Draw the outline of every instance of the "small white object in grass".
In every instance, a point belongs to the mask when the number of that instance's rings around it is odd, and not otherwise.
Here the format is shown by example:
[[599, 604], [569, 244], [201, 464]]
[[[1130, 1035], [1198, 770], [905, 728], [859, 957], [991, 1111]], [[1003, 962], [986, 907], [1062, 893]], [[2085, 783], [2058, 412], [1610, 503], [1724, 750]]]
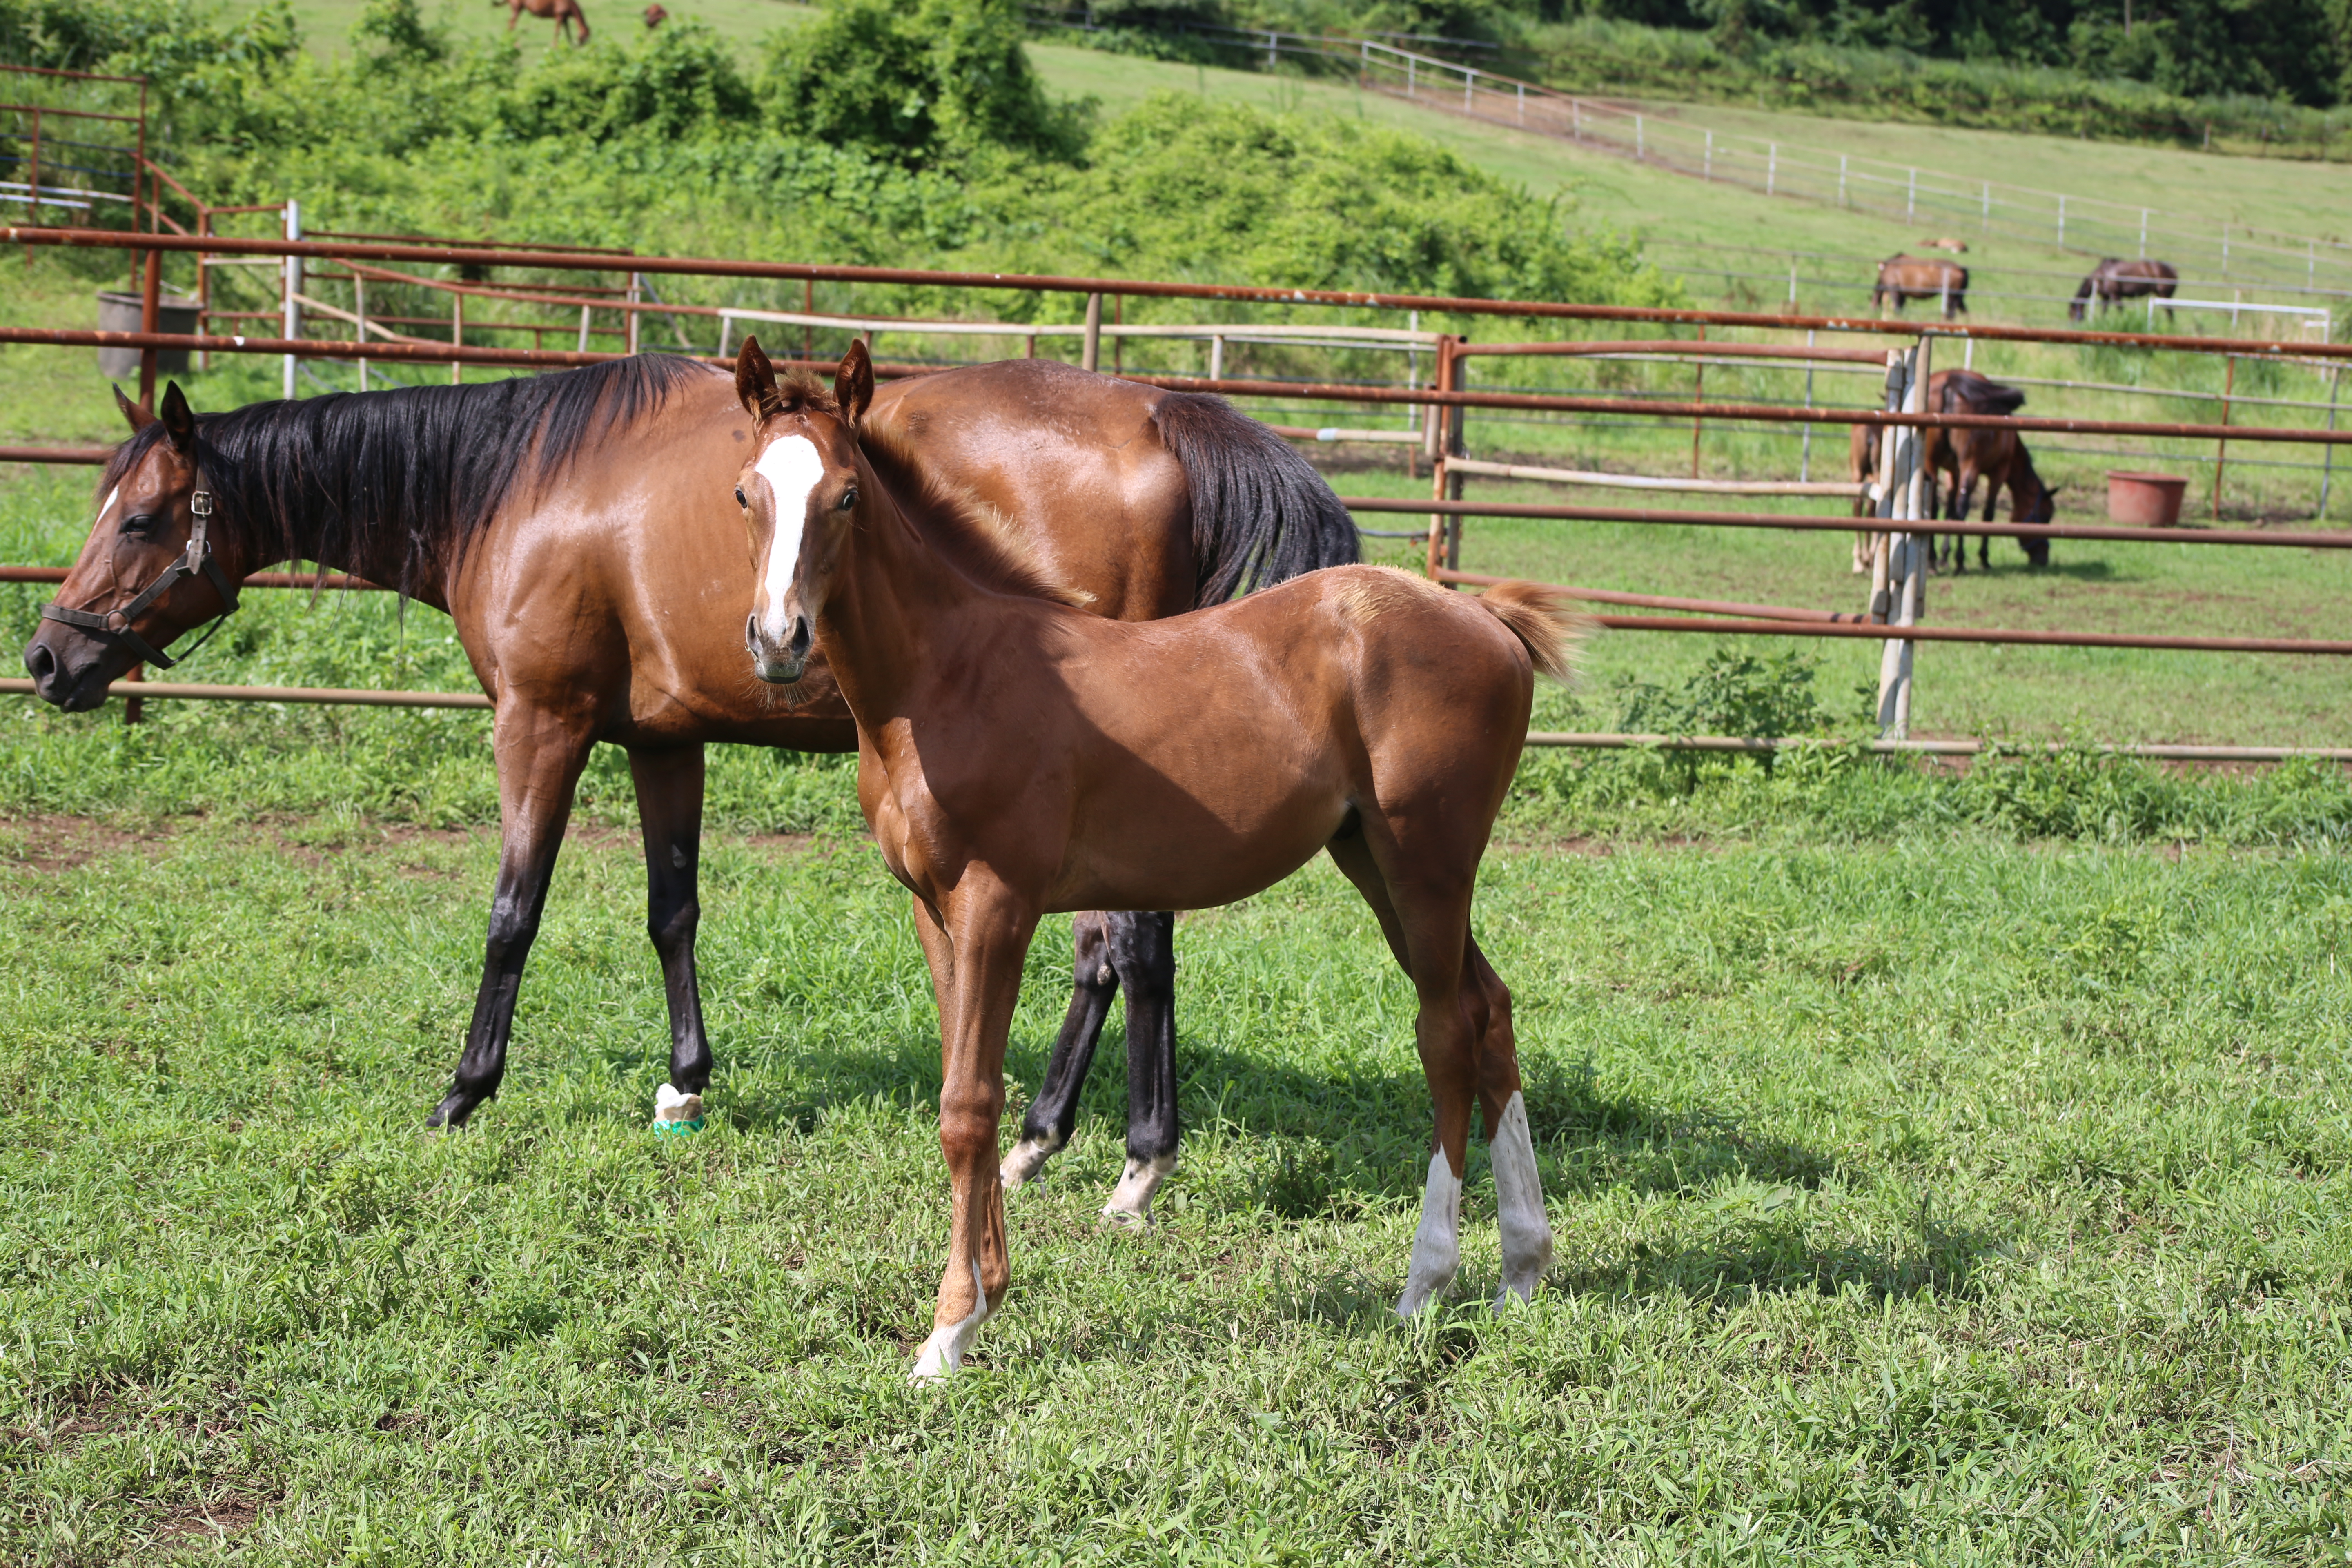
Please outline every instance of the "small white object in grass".
[[703, 1100], [699, 1094], [684, 1093], [667, 1082], [657, 1089], [655, 1124], [693, 1121], [703, 1118]]
[[1159, 1187], [1176, 1164], [1174, 1154], [1164, 1154], [1148, 1162], [1130, 1158], [1113, 1194], [1101, 1214], [1106, 1220], [1146, 1230], [1151, 1226], [1150, 1204]]
[[909, 1375], [909, 1383], [921, 1384], [940, 1381], [959, 1368], [973, 1337], [990, 1314], [977, 1259], [971, 1261], [975, 1303], [971, 1314], [958, 1323], [936, 1328], [923, 1344], [915, 1367]]
[[1458, 1229], [1462, 1180], [1453, 1173], [1442, 1146], [1433, 1152], [1425, 1186], [1421, 1220], [1415, 1235], [1406, 1285], [1395, 1310], [1400, 1317], [1412, 1317], [1450, 1284], [1459, 1266]]
[[1495, 1302], [1497, 1311], [1513, 1302], [1530, 1300], [1549, 1265], [1554, 1243], [1541, 1194], [1539, 1174], [1522, 1095], [1514, 1091], [1492, 1135], [1491, 1160], [1496, 1187], [1505, 1288]]

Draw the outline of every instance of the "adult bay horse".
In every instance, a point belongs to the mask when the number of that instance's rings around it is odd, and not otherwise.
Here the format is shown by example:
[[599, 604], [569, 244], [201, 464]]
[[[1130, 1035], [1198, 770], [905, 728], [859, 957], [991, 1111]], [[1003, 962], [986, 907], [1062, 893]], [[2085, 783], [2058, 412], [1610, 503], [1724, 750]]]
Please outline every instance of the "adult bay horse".
[[1940, 300], [1946, 321], [1967, 310], [1966, 292], [1969, 286], [1969, 270], [1959, 264], [1938, 258], [1920, 258], [1900, 254], [1879, 263], [1872, 297], [1873, 311], [1883, 310], [1883, 301], [1891, 298], [1898, 316], [1910, 300]]
[[[1945, 515], [1948, 521], [1964, 521], [1970, 509], [1973, 489], [1979, 477], [1987, 480], [1983, 521], [1990, 523], [2000, 492], [2009, 489], [2012, 522], [2047, 524], [2054, 516], [2054, 491], [2042, 482], [2021, 438], [2013, 430], [1931, 427], [1922, 432], [1922, 459], [1931, 471], [1944, 476]], [[1927, 406], [1936, 412], [2012, 416], [2027, 400], [2023, 391], [1964, 369], [1935, 373], [1928, 379]], [[1929, 540], [1930, 564], [1959, 574], [1965, 572], [1965, 539], [1958, 534]], [[2032, 566], [2047, 565], [2051, 552], [2047, 538], [2020, 537], [2017, 541]], [[1989, 569], [1990, 536], [1979, 536], [1979, 564]], [[1949, 556], [1939, 554], [1938, 543], [1948, 543]]]
[[[598, 740], [625, 748], [636, 789], [649, 876], [648, 924], [666, 987], [673, 1042], [662, 1119], [690, 1121], [712, 1070], [694, 963], [705, 743], [720, 741], [821, 751], [854, 750], [855, 725], [820, 666], [793, 707], [745, 674], [742, 633], [751, 596], [740, 575], [741, 521], [728, 494], [750, 433], [727, 374], [688, 360], [645, 356], [542, 377], [267, 403], [198, 419], [174, 384], [155, 417], [123, 402], [134, 431], [106, 466], [91, 536], [25, 656], [40, 696], [72, 711], [97, 706], [110, 681], [236, 604], [236, 584], [270, 563], [305, 559], [393, 585], [451, 615], [479, 680], [493, 699], [503, 841], [479, 990], [453, 1084], [431, 1121], [460, 1124], [501, 1082], [517, 996], [581, 770]], [[1163, 392], [1045, 361], [1012, 361], [898, 382], [875, 399], [871, 423], [923, 439], [943, 480], [958, 485], [1105, 616], [1160, 616], [1356, 556], [1353, 523], [1309, 465], [1271, 432], [1214, 399]], [[1176, 1146], [1171, 918], [1087, 915], [1079, 928], [1079, 986], [1029, 1121], [1037, 1162], [1067, 1138], [1087, 1066], [1112, 998], [1127, 983], [1130, 1065], [1130, 1164], [1165, 1165]]]
[[2174, 298], [2179, 280], [2179, 271], [2168, 263], [2157, 260], [2104, 258], [2079, 286], [2069, 307], [2069, 319], [2079, 322], [2085, 319], [2087, 302], [2095, 297], [2102, 310], [2126, 299], [2153, 296], [2168, 301]]
[[757, 428], [734, 489], [751, 535], [755, 595], [748, 637], [760, 678], [786, 685], [803, 679], [820, 646], [859, 729], [859, 798], [888, 867], [909, 890], [940, 1010], [943, 1061], [940, 1139], [954, 1188], [948, 1263], [917, 1377], [954, 1370], [1010, 1284], [998, 1150], [1006, 1041], [1026, 952], [1041, 914], [1115, 904], [1185, 910], [1226, 903], [1269, 887], [1326, 847], [1364, 897], [1419, 996], [1416, 1040], [1436, 1107], [1434, 1144], [1400, 1312], [1413, 1312], [1453, 1279], [1472, 1106], [1483, 1110], [1496, 1171], [1506, 1300], [1531, 1296], [1552, 1251], [1516, 1058], [1508, 992], [1471, 936], [1470, 913], [1477, 867], [1523, 745], [1536, 672], [1564, 672], [1570, 624], [1551, 589], [1507, 583], [1472, 599], [1391, 568], [1339, 567], [1169, 620], [1123, 624], [1083, 613], [1042, 563], [1024, 558], [927, 468], [924, 442], [866, 425], [873, 375], [863, 344], [853, 342], [829, 395], [811, 379], [780, 382], [750, 338], [738, 356], [738, 391]]

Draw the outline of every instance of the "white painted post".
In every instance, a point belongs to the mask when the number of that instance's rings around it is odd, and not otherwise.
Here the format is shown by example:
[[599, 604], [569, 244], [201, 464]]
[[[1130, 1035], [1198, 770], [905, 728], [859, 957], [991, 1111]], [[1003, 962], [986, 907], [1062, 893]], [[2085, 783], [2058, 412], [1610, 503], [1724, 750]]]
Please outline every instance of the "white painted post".
[[1777, 143], [1768, 143], [1768, 165], [1767, 195], [1775, 194], [1777, 172]]
[[642, 276], [634, 270], [630, 273], [626, 299], [629, 309], [627, 312], [625, 352], [632, 356], [638, 354], [641, 323], [641, 313], [636, 308], [640, 302], [642, 291]]
[[2057, 197], [2057, 232], [2056, 238], [2057, 247], [2063, 250], [2065, 242], [2065, 216], [2066, 197], [2063, 194]]
[[1407, 95], [1409, 99], [1414, 96], [1416, 66], [1416, 58], [1409, 54], [1405, 56], [1407, 69]]
[[[283, 335], [289, 340], [300, 338], [303, 321], [298, 297], [302, 288], [303, 273], [299, 257], [289, 255], [284, 260], [283, 272], [282, 324]], [[290, 242], [300, 240], [302, 232], [299, 202], [290, 198], [286, 204], [284, 218], [285, 237]], [[290, 353], [284, 357], [282, 395], [289, 400], [296, 396], [297, 358]]]
[[1277, 34], [1270, 30], [1267, 34], [1267, 54], [1266, 68], [1270, 72], [1277, 65], [1276, 53]]
[[1917, 169], [1910, 168], [1906, 201], [1906, 220], [1916, 217], [1916, 202]]
[[591, 327], [591, 307], [583, 304], [581, 309], [581, 316], [577, 347], [579, 353], [588, 353]]
[[2147, 253], [2147, 236], [2149, 213], [2148, 209], [2142, 209], [2141, 216], [2138, 256], [2145, 259]]
[[[463, 347], [463, 307], [465, 297], [462, 293], [452, 292], [452, 347]], [[463, 363], [453, 359], [450, 367], [450, 379], [453, 385], [462, 384]]]
[[1711, 180], [1713, 135], [1711, 129], [1705, 132], [1705, 144], [1703, 155], [1703, 179]]
[[1526, 106], [1525, 83], [1518, 83], [1517, 88], [1517, 118], [1519, 125], [1524, 126], [1526, 121]]
[[[1813, 426], [1809, 421], [1802, 429], [1800, 483], [1809, 482], [1810, 451]], [[1806, 372], [1804, 406], [1810, 409], [1813, 405], [1815, 366], [1809, 361]], [[1807, 344], [1809, 348], [1815, 344], [1817, 334], [1815, 331], [1808, 330]], [[1793, 267], [1791, 302], [1794, 299]]]
[[1475, 70], [1465, 70], [1464, 90], [1464, 111], [1467, 116], [1474, 110], [1473, 94], [1476, 74]]
[[722, 310], [719, 316], [720, 331], [716, 357], [722, 359], [726, 357], [731, 332], [732, 316]]
[[1839, 205], [1843, 207], [1847, 204], [1847, 185], [1848, 154], [1841, 153], [1839, 166], [1839, 180], [1838, 195]]
[[[2324, 521], [2326, 513], [2332, 473], [2332, 458], [2336, 446], [2331, 443], [2323, 446], [2323, 474], [2319, 495], [2317, 518]], [[2330, 368], [2330, 395], [2326, 428], [2332, 433], [2336, 428], [2337, 400], [2342, 376], [2341, 366]]]
[[1983, 231], [1990, 233], [1990, 182], [1986, 180], [1983, 184], [1982, 197], [1982, 206], [1980, 221]]
[[1571, 112], [1571, 127], [1572, 140], [1581, 141], [1580, 100], [1571, 97], [1570, 101]]
[[[354, 314], [355, 341], [364, 348], [367, 333], [365, 305], [365, 279], [355, 274], [353, 281], [355, 300]], [[358, 361], [359, 389], [362, 392], [370, 390], [370, 361], [362, 353]]]
[[1643, 161], [1644, 157], [1644, 132], [1643, 117], [1637, 113], [1634, 117], [1636, 134], [1636, 153], [1637, 161]]
[[[1889, 622], [1897, 627], [1917, 625], [1925, 607], [1926, 548], [1923, 536], [1915, 530], [1893, 533], [1888, 547], [1890, 587], [1896, 593]], [[1884, 739], [1906, 740], [1912, 707], [1916, 643], [1906, 639], [1889, 639], [1883, 650], [1878, 715]], [[1927, 475], [1920, 460], [1921, 444], [1916, 427], [1902, 426], [1895, 438], [1895, 468], [1882, 474], [1897, 521], [1916, 523], [1924, 518]], [[1931, 339], [1922, 337], [1916, 349], [1904, 355], [1902, 408], [1908, 413], [1924, 411]]]
[[1208, 377], [1211, 381], [1221, 381], [1223, 377], [1223, 361], [1224, 340], [1221, 334], [1212, 334]]
[[1088, 294], [1085, 315], [1082, 353], [1082, 368], [1089, 372], [1096, 372], [1098, 366], [1102, 310], [1102, 296], [1098, 291]]

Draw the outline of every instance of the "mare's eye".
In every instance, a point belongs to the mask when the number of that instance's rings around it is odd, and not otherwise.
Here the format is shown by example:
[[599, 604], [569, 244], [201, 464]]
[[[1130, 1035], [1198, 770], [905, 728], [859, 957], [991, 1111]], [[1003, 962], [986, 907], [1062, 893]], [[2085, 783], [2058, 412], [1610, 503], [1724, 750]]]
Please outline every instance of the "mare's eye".
[[856, 506], [859, 497], [856, 488], [853, 486], [845, 490], [837, 504], [837, 510], [853, 510]]
[[734, 497], [739, 506], [748, 510], [748, 501], [742, 489], [739, 485], [734, 490]]
[[156, 514], [142, 512], [127, 516], [121, 524], [121, 531], [126, 533], [142, 534], [152, 531], [157, 525], [158, 520]]

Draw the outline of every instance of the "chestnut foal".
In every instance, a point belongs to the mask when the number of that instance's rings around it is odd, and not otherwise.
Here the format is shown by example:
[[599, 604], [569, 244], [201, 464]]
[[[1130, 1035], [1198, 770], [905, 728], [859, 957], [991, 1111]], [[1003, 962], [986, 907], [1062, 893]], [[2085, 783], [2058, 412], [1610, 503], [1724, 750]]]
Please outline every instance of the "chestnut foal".
[[1042, 914], [1110, 907], [1179, 910], [1224, 904], [1269, 888], [1326, 847], [1366, 900], [1418, 994], [1417, 1044], [1437, 1109], [1434, 1145], [1400, 1313], [1412, 1313], [1447, 1286], [1457, 1269], [1460, 1199], [1474, 1101], [1489, 1130], [1500, 1214], [1505, 1301], [1533, 1294], [1553, 1247], [1522, 1097], [1507, 990], [1470, 935], [1476, 868], [1523, 745], [1536, 672], [1564, 673], [1570, 622], [1549, 589], [1506, 583], [1474, 599], [1390, 568], [1336, 567], [1166, 621], [1122, 624], [1081, 612], [981, 512], [929, 481], [909, 443], [860, 426], [874, 384], [864, 345], [853, 342], [830, 395], [811, 381], [779, 382], [753, 342], [737, 363], [738, 393], [758, 428], [738, 485], [757, 580], [748, 642], [761, 679], [794, 681], [820, 644], [858, 727], [860, 801], [889, 868], [909, 889], [940, 1009], [943, 1063], [940, 1137], [954, 1189], [948, 1263], [917, 1378], [951, 1372], [1010, 1285], [998, 1152], [1004, 1050], [1026, 950]]

